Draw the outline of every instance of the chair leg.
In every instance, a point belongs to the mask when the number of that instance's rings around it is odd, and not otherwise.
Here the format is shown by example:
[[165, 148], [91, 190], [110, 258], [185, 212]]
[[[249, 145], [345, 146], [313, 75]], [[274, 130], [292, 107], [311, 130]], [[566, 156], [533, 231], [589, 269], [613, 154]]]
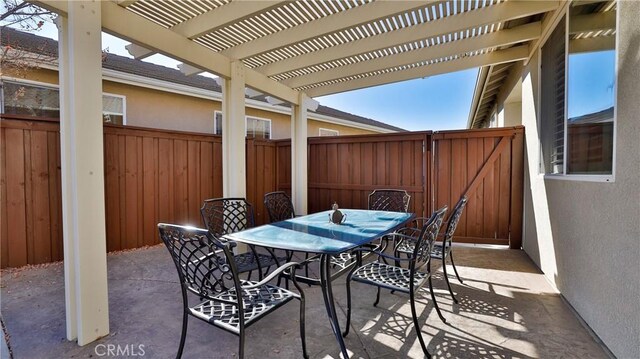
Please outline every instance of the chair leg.
[[247, 281], [250, 281], [252, 273], [252, 271], [249, 271], [247, 277]]
[[456, 304], [458, 303], [458, 301], [453, 292], [448, 278], [446, 261], [446, 257], [443, 257], [442, 263], [443, 267], [443, 272], [446, 283], [451, 296]]
[[300, 304], [300, 331], [301, 341], [303, 353], [303, 357], [306, 359], [310, 358], [309, 357], [307, 353], [306, 345], [305, 322], [305, 300], [304, 295], [301, 291]]
[[239, 336], [239, 354], [238, 358], [241, 359], [245, 358], [244, 357], [244, 340], [245, 342], [244, 333], [244, 328], [241, 327], [240, 329]]
[[414, 292], [410, 292], [410, 303], [413, 321], [417, 336], [421, 345], [423, 352], [424, 353], [426, 358], [431, 358], [431, 356], [429, 352], [422, 336], [421, 329], [420, 325], [419, 325], [417, 313], [415, 306], [415, 296]]
[[380, 287], [377, 287], [376, 301], [374, 302], [373, 306], [377, 306], [379, 302], [380, 298]]
[[348, 277], [346, 282], [347, 302], [347, 306], [346, 325], [345, 330], [343, 333], [343, 337], [345, 337], [348, 335], [350, 328], [350, 323], [352, 307], [351, 296], [351, 282], [350, 277]]
[[428, 280], [429, 284], [429, 288], [434, 306], [436, 310], [438, 315], [443, 323], [446, 323], [446, 320], [442, 314], [439, 307], [437, 303], [432, 284], [432, 279], [430, 274]]
[[188, 314], [186, 310], [184, 310], [183, 313], [183, 320], [181, 336], [178, 352], [176, 356], [176, 359], [180, 359], [182, 356], [183, 351], [187, 332], [188, 322]]
[[459, 282], [462, 284], [463, 282], [459, 275], [457, 271], [457, 269], [455, 265], [451, 249], [449, 252], [449, 256], [451, 261], [454, 272]]

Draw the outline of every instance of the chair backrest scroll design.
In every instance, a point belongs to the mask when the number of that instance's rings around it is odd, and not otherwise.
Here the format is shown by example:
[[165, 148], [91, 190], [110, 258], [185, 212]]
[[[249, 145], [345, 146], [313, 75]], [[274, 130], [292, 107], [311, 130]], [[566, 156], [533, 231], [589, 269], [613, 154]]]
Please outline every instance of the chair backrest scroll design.
[[205, 200], [201, 209], [201, 213], [205, 226], [215, 238], [222, 241], [222, 237], [227, 234], [234, 233], [254, 226], [253, 207], [243, 198], [220, 198]]
[[408, 212], [411, 197], [405, 190], [385, 189], [375, 190], [369, 194], [368, 201], [368, 210], [378, 210], [400, 212]]
[[447, 206], [445, 206], [434, 212], [427, 222], [425, 223], [415, 244], [414, 250], [412, 254], [410, 266], [417, 270], [421, 268], [430, 261], [430, 256], [433, 246], [443, 222], [447, 210]]
[[292, 202], [290, 198], [285, 192], [281, 191], [276, 192], [272, 192], [265, 194], [264, 199], [264, 203], [267, 210], [270, 222], [277, 222], [296, 217], [294, 209]]
[[170, 253], [178, 272], [183, 291], [187, 290], [203, 298], [211, 299], [217, 294], [233, 288], [239, 288], [239, 281], [232, 254], [232, 249], [236, 242], [229, 242], [223, 243], [215, 239], [207, 230], [203, 229], [166, 224], [158, 224], [160, 238]]

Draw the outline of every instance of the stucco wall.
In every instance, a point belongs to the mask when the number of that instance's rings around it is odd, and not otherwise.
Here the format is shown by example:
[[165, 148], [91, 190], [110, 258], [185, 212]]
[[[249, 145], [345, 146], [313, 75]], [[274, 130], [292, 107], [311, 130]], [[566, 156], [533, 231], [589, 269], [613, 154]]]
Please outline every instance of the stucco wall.
[[537, 104], [538, 67], [537, 54], [525, 70], [523, 77], [522, 102], [523, 123], [526, 128], [526, 154], [527, 158], [525, 192], [524, 249], [586, 322], [618, 358], [640, 358], [640, 131], [640, 10], [640, 1], [618, 1], [619, 30], [618, 57], [615, 181], [611, 183], [545, 179], [538, 173], [539, 143]]
[[[103, 81], [103, 92], [119, 95], [126, 96], [126, 125], [154, 128], [204, 133], [214, 133], [214, 112], [221, 110], [221, 102], [183, 95], [110, 81]], [[291, 115], [248, 107], [245, 111], [247, 116], [270, 119], [272, 123], [272, 139], [279, 139], [290, 138], [290, 125]], [[325, 128], [339, 131], [340, 135], [372, 134], [377, 132], [309, 119], [308, 124], [308, 133], [309, 137], [319, 136], [319, 128]], [[45, 69], [35, 69], [28, 72], [26, 79], [44, 83], [57, 84], [58, 80], [57, 72]]]

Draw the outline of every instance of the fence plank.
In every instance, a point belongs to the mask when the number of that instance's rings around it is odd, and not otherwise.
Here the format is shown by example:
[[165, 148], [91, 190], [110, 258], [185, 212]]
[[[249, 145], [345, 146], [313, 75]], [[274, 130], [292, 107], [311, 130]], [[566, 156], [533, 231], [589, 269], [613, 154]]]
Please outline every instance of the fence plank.
[[25, 195], [25, 162], [26, 164], [23, 130], [6, 128], [5, 133], [6, 155], [6, 165], [7, 169], [6, 173], [7, 193], [6, 197], [7, 207], [7, 223], [11, 224], [8, 228], [7, 235], [8, 239], [8, 262], [5, 264], [10, 267], [15, 267], [24, 265], [28, 263], [27, 244], [26, 202]]
[[6, 159], [6, 137], [4, 128], [0, 127], [0, 196], [3, 200], [0, 201], [0, 266], [3, 267], [7, 266], [9, 259], [9, 247], [8, 230], [7, 207], [7, 178], [6, 174], [7, 170]]
[[31, 138], [31, 187], [32, 197], [33, 229], [34, 257], [33, 262], [37, 264], [50, 262], [52, 260], [51, 253], [51, 239], [49, 183], [49, 168], [47, 152], [48, 150], [48, 137], [46, 131], [32, 131]]

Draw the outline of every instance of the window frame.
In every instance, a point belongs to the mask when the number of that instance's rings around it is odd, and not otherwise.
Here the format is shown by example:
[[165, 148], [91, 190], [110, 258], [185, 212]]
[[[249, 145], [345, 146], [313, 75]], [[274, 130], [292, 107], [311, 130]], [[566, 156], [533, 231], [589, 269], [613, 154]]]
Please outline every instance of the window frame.
[[[269, 138], [268, 136], [267, 140], [271, 140], [272, 138], [272, 120], [268, 118], [264, 118], [250, 115], [245, 115], [245, 137], [248, 137], [248, 122], [249, 118], [261, 121], [265, 121], [268, 122], [269, 126]], [[256, 138], [254, 135], [252, 138]], [[262, 139], [264, 138], [259, 138]]]
[[[568, 131], [568, 84], [569, 78], [568, 74], [569, 58], [569, 12], [574, 0], [561, 10], [563, 11], [557, 17], [558, 21], [552, 29], [548, 32], [546, 37], [538, 46], [538, 52], [537, 57], [538, 63], [537, 90], [537, 104], [536, 109], [538, 116], [537, 125], [539, 134], [543, 125], [542, 112], [542, 93], [541, 89], [542, 83], [542, 48], [546, 43], [553, 32], [559, 26], [561, 26], [560, 21], [565, 18], [564, 28], [565, 44], [565, 67], [564, 116], [564, 126], [563, 141], [565, 146], [563, 156], [563, 173], [545, 173], [542, 171], [544, 159], [542, 155], [542, 137], [538, 142], [538, 176], [547, 179], [567, 181], [598, 182], [611, 183], [615, 182], [617, 150], [617, 137], [618, 85], [619, 45], [619, 32], [620, 15], [618, 9], [616, 11], [616, 26], [614, 54], [614, 71], [615, 79], [613, 89], [613, 130], [612, 153], [612, 169], [611, 174], [567, 174], [567, 156], [569, 152], [567, 145]], [[619, 2], [615, 4], [618, 6]]]
[[[217, 114], [219, 113], [221, 117], [221, 121], [223, 120], [222, 118], [223, 114], [222, 111], [218, 110], [214, 110], [214, 118], [213, 134], [216, 135], [221, 135], [221, 133], [217, 133], [217, 122], [216, 124], [217, 118]], [[221, 122], [220, 127], [222, 130], [222, 124]]]
[[[122, 109], [123, 107], [123, 113], [121, 114], [123, 118], [122, 124], [124, 127], [127, 123], [126, 99], [126, 95], [112, 94], [114, 93], [103, 92], [102, 95], [105, 96], [109, 96], [117, 98], [121, 98], [123, 100], [123, 104]], [[108, 112], [105, 112], [103, 107], [102, 114], [107, 114], [120, 115], [120, 114]]]
[[[249, 136], [247, 132], [248, 128], [248, 122], [249, 118], [265, 121], [269, 123], [269, 138], [267, 139], [271, 140], [273, 136], [272, 129], [273, 129], [272, 124], [272, 120], [268, 118], [256, 117], [258, 116], [245, 115], [245, 132], [245, 138]], [[213, 134], [216, 135], [222, 135], [219, 133], [217, 133], [217, 114], [219, 113], [221, 117], [221, 121], [222, 120], [222, 116], [224, 116], [223, 112], [219, 110], [214, 110], [214, 123]], [[222, 127], [222, 123], [220, 127], [221, 129]]]
[[[329, 137], [336, 136], [340, 136], [339, 131], [340, 130], [337, 130], [325, 128], [320, 127], [318, 131], [318, 135], [322, 137]], [[322, 131], [326, 131], [331, 132], [336, 134], [333, 135], [322, 135]]]
[[[26, 79], [20, 79], [12, 77], [0, 76], [0, 82], [4, 83], [6, 82], [34, 87], [53, 89], [60, 93], [60, 88], [59, 84], [48, 83]], [[111, 93], [105, 92], [101, 92], [103, 96], [105, 95], [124, 99], [123, 100], [123, 126], [126, 125], [127, 118], [126, 103], [126, 95], [122, 95]], [[4, 97], [4, 86], [2, 86], [2, 91], [0, 91], [0, 108], [4, 109], [5, 102]], [[102, 108], [101, 112], [104, 116], [105, 113], [104, 108]], [[60, 111], [60, 103], [58, 103], [58, 111]], [[112, 113], [118, 115], [118, 114]]]
[[[6, 104], [5, 97], [5, 88], [4, 83], [8, 82], [9, 83], [19, 85], [23, 85], [58, 91], [59, 95], [59, 87], [57, 84], [53, 84], [44, 82], [40, 82], [26, 79], [20, 79], [11, 77], [1, 76], [0, 79], [0, 83], [2, 83], [0, 94], [0, 110], [4, 115], [4, 108]], [[51, 118], [53, 117], [40, 116], [36, 116], [33, 118]], [[60, 105], [58, 102], [58, 113], [60, 110]]]

